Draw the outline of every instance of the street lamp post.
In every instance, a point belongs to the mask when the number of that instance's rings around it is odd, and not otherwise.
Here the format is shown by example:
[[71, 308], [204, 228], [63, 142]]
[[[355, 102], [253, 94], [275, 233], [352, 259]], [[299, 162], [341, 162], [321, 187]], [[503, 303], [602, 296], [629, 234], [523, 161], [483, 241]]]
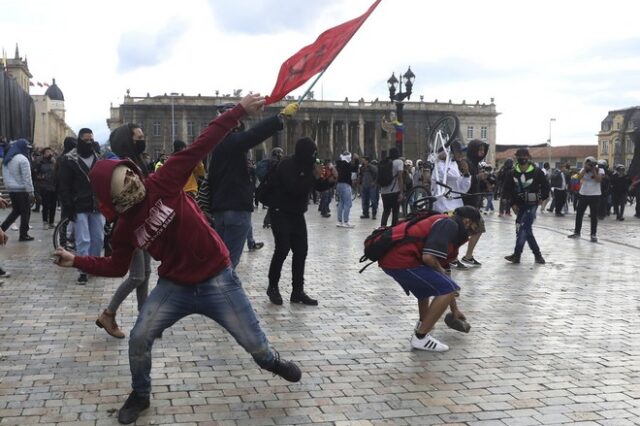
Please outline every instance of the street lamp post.
[[[170, 92], [171, 102], [171, 120], [172, 138], [171, 142], [172, 144], [174, 140], [175, 142], [175, 124], [174, 103], [174, 96], [178, 96], [178, 93], [174, 92]], [[165, 151], [165, 146], [163, 142], [163, 151]]]
[[549, 137], [547, 141], [548, 160], [550, 167], [551, 165], [551, 157], [550, 150], [552, 138], [551, 135], [552, 137], [551, 129], [552, 131], [552, 123], [556, 121], [556, 119], [554, 118], [550, 118], [549, 123]]
[[[395, 140], [396, 146], [401, 156], [403, 153], [403, 137], [404, 139], [403, 113], [404, 99], [410, 99], [415, 76], [409, 67], [406, 73], [401, 76], [401, 80], [397, 79], [394, 72], [392, 75], [387, 81], [389, 92], [390, 100], [395, 103], [396, 109], [396, 119], [391, 121], [394, 126], [396, 131]], [[404, 80], [406, 90], [402, 93], [402, 86]], [[398, 89], [396, 89], [396, 85], [398, 85]]]

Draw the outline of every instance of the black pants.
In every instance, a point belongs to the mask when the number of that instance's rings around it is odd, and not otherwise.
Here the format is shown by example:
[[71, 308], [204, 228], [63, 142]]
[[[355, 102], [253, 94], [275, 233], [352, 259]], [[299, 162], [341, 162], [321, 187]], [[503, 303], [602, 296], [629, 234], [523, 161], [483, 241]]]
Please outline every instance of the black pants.
[[566, 190], [562, 190], [556, 188], [553, 193], [555, 206], [555, 213], [558, 214], [562, 214], [562, 211], [567, 199], [567, 194]]
[[55, 191], [41, 190], [40, 192], [42, 200], [42, 211], [43, 223], [47, 223], [53, 225], [55, 221], [55, 217], [57, 202], [57, 195]]
[[268, 275], [270, 288], [277, 288], [279, 284], [283, 264], [288, 255], [289, 251], [293, 252], [292, 263], [292, 287], [294, 293], [304, 292], [304, 272], [308, 246], [307, 231], [305, 219], [303, 213], [287, 213], [274, 209], [269, 209], [269, 213], [271, 218], [271, 227], [274, 238], [275, 248], [271, 261]]
[[612, 197], [613, 209], [617, 219], [623, 218], [625, 206], [627, 202], [627, 194], [625, 193], [626, 194], [612, 195]]
[[590, 212], [591, 235], [595, 237], [597, 230], [598, 216], [598, 212], [601, 196], [599, 195], [588, 196], [582, 195], [578, 195], [578, 203], [576, 213], [575, 229], [574, 232], [580, 235], [581, 231], [583, 217], [588, 205]]
[[30, 206], [29, 194], [26, 192], [10, 192], [9, 194], [12, 205], [12, 209], [10, 213], [1, 225], [2, 230], [5, 231], [11, 226], [18, 217], [20, 217], [20, 238], [24, 238], [28, 235], [30, 215], [31, 211]]
[[381, 226], [387, 226], [387, 221], [390, 213], [392, 217], [391, 224], [392, 227], [398, 223], [399, 215], [399, 192], [394, 193], [383, 194], [381, 195], [383, 206], [383, 211], [381, 219]]

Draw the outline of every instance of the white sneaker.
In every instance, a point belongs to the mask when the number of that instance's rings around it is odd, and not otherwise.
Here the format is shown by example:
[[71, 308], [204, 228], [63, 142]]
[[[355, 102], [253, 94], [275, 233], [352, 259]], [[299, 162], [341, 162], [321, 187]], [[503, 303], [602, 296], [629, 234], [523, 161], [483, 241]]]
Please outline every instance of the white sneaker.
[[344, 223], [343, 226], [343, 227], [348, 228], [354, 228], [355, 225], [353, 225], [347, 222], [348, 223]]
[[339, 222], [335, 225], [338, 227], [344, 227], [343, 223], [341, 222]]
[[16, 225], [12, 225], [11, 228], [11, 230], [16, 231], [20, 230], [19, 229]]
[[439, 341], [428, 334], [424, 338], [420, 339], [414, 334], [411, 340], [411, 346], [415, 349], [434, 352], [441, 352], [448, 351], [449, 347], [445, 344]]

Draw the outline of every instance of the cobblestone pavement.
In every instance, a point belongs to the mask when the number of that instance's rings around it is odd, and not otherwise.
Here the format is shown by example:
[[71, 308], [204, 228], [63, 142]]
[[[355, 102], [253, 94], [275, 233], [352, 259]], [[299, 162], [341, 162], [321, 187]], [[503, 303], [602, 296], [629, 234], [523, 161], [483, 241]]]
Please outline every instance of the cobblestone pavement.
[[[450, 352], [436, 354], [410, 350], [409, 337], [416, 318], [417, 304], [375, 266], [358, 275], [362, 241], [375, 225], [371, 219], [359, 219], [360, 207], [353, 207], [355, 229], [336, 228], [334, 218], [322, 219], [312, 205], [307, 216], [311, 244], [306, 269], [307, 291], [320, 299], [320, 307], [270, 305], [265, 295], [266, 275], [273, 247], [271, 233], [261, 228], [263, 209], [254, 214], [256, 239], [267, 243], [261, 251], [244, 253], [238, 273], [271, 341], [283, 356], [300, 362], [304, 379], [293, 385], [259, 369], [219, 326], [199, 315], [186, 318], [164, 333], [154, 346], [152, 404], [137, 424], [226, 425], [293, 425], [309, 423], [332, 425], [407, 424], [526, 425], [549, 424], [613, 425], [640, 424], [640, 350], [638, 256], [640, 252], [640, 220], [630, 217], [623, 223], [608, 219], [600, 224], [599, 243], [565, 238], [573, 226], [573, 214], [563, 218], [540, 214], [534, 228], [548, 264], [535, 266], [527, 248], [520, 265], [508, 264], [502, 257], [511, 253], [515, 239], [512, 219], [487, 216], [487, 231], [475, 252], [483, 267], [453, 273], [463, 289], [459, 302], [473, 326], [469, 334], [460, 334], [439, 323], [433, 334], [451, 346]], [[92, 278], [86, 286], [75, 285], [76, 271], [55, 268], [50, 259], [51, 230], [43, 231], [38, 215], [32, 215], [34, 242], [19, 242], [14, 230], [9, 245], [0, 249], [0, 264], [13, 274], [0, 286], [0, 425], [50, 424], [69, 425], [117, 425], [116, 413], [130, 390], [126, 339], [113, 339], [93, 324], [121, 280]], [[136, 316], [134, 297], [128, 298], [117, 316], [122, 329], [129, 334]], [[283, 296], [290, 292], [290, 259], [286, 260], [282, 283]]]

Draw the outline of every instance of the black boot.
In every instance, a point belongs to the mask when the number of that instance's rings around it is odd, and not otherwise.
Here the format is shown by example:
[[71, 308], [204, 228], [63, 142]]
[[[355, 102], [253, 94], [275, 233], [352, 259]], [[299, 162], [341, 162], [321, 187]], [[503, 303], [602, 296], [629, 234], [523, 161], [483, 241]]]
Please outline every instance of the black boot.
[[270, 368], [265, 369], [281, 377], [290, 382], [298, 382], [301, 377], [301, 371], [297, 365], [291, 361], [282, 360], [278, 352], [274, 350], [275, 354], [275, 358], [274, 363]]
[[122, 424], [129, 424], [135, 422], [141, 413], [145, 410], [150, 407], [150, 402], [149, 397], [142, 397], [138, 395], [135, 391], [132, 391], [126, 401], [122, 407], [119, 411], [118, 416], [118, 421]]
[[270, 285], [267, 290], [267, 294], [271, 302], [272, 303], [276, 305], [281, 305], [283, 304], [283, 300], [277, 286], [272, 286]]
[[318, 301], [310, 297], [303, 291], [293, 291], [290, 298], [290, 302], [293, 303], [298, 303], [311, 306], [316, 306], [318, 305]]
[[520, 255], [516, 254], [511, 254], [513, 255], [505, 256], [505, 258], [506, 260], [515, 264], [521, 263], [520, 262]]

